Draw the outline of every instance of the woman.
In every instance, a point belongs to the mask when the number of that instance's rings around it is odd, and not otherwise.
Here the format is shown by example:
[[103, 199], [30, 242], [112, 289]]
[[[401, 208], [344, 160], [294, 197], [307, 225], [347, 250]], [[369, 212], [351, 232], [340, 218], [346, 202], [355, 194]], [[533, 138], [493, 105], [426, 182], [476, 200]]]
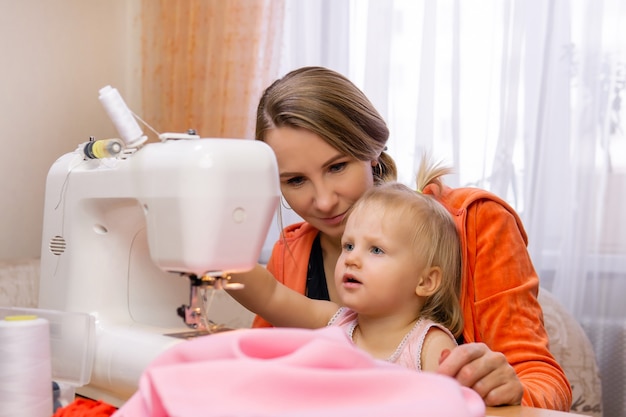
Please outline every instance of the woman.
[[[306, 67], [291, 72], [268, 87], [260, 100], [257, 113], [256, 139], [266, 142], [276, 153], [283, 197], [304, 222], [287, 227], [274, 248], [267, 267], [277, 280], [310, 298], [338, 300], [333, 283], [333, 274], [340, 252], [345, 215], [360, 196], [375, 184], [396, 179], [396, 165], [384, 149], [389, 133], [385, 122], [362, 92], [342, 75], [322, 67]], [[455, 377], [460, 383], [477, 391], [488, 406], [520, 404], [568, 411], [571, 404], [571, 389], [563, 371], [548, 350], [548, 340], [537, 298], [539, 282], [526, 248], [526, 236], [519, 217], [504, 201], [485, 191], [469, 188], [458, 189], [427, 187], [424, 192], [435, 196], [453, 216], [462, 240], [463, 272], [461, 304], [465, 324], [460, 346], [441, 358], [437, 372]], [[254, 327], [269, 326], [257, 316]]]

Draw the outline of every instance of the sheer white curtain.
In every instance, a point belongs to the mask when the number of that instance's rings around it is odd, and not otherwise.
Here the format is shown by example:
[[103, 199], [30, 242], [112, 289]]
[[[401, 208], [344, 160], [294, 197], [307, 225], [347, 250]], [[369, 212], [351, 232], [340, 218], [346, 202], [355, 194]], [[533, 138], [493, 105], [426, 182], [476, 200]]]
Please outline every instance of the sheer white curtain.
[[418, 158], [424, 149], [454, 166], [457, 174], [446, 179], [450, 185], [477, 186], [491, 190], [511, 203], [521, 215], [530, 238], [530, 250], [544, 288], [548, 288], [584, 326], [594, 346], [603, 377], [604, 416], [624, 416], [626, 407], [626, 304], [621, 300], [626, 292], [626, 179], [625, 111], [621, 103], [626, 83], [626, 2], [619, 0], [287, 0], [286, 29], [281, 73], [303, 65], [324, 65], [345, 74], [364, 90], [387, 120], [392, 133], [388, 149], [400, 167], [400, 180], [412, 186]]

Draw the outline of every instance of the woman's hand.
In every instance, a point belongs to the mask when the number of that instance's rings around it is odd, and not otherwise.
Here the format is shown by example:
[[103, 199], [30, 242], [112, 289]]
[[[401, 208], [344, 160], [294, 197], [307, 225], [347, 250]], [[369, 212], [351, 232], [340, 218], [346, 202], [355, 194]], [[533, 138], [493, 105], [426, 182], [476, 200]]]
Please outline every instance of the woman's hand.
[[476, 391], [483, 399], [487, 406], [510, 405], [520, 405], [523, 394], [523, 387], [513, 368], [507, 361], [505, 356], [501, 353], [492, 351], [483, 343], [468, 343], [459, 346], [450, 351], [442, 352], [437, 372], [455, 378], [461, 385], [469, 387]]

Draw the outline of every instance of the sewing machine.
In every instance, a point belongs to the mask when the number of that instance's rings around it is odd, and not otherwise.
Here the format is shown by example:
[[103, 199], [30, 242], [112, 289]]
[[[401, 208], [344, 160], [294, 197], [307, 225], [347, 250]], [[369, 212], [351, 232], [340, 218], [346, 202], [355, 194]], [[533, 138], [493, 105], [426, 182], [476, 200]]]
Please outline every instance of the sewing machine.
[[279, 200], [278, 173], [274, 153], [261, 141], [229, 139], [201, 139], [194, 135], [181, 134], [129, 150], [122, 141], [83, 143], [74, 151], [61, 156], [51, 167], [47, 176], [42, 244], [39, 308], [59, 311], [88, 313], [95, 318], [95, 335], [93, 343], [93, 361], [89, 384], [76, 389], [79, 394], [119, 406], [136, 390], [139, 377], [148, 363], [167, 348], [190, 337], [212, 333], [214, 325], [203, 316], [201, 291], [236, 286], [228, 274], [251, 269], [257, 261]]

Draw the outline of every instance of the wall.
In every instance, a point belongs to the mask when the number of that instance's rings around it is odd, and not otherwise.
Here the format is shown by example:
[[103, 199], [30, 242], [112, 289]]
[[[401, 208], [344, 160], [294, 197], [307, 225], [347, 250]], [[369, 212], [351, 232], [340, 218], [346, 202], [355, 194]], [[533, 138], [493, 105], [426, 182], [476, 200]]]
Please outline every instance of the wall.
[[25, 258], [38, 257], [40, 252], [45, 184], [47, 172], [51, 164], [62, 154], [73, 150], [81, 143], [93, 136], [99, 139], [118, 135], [98, 100], [98, 90], [105, 85], [112, 85], [118, 89], [130, 107], [137, 113], [141, 113], [140, 75], [140, 31], [139, 20], [140, 0], [0, 0], [0, 142], [3, 148], [0, 157], [0, 259]]

